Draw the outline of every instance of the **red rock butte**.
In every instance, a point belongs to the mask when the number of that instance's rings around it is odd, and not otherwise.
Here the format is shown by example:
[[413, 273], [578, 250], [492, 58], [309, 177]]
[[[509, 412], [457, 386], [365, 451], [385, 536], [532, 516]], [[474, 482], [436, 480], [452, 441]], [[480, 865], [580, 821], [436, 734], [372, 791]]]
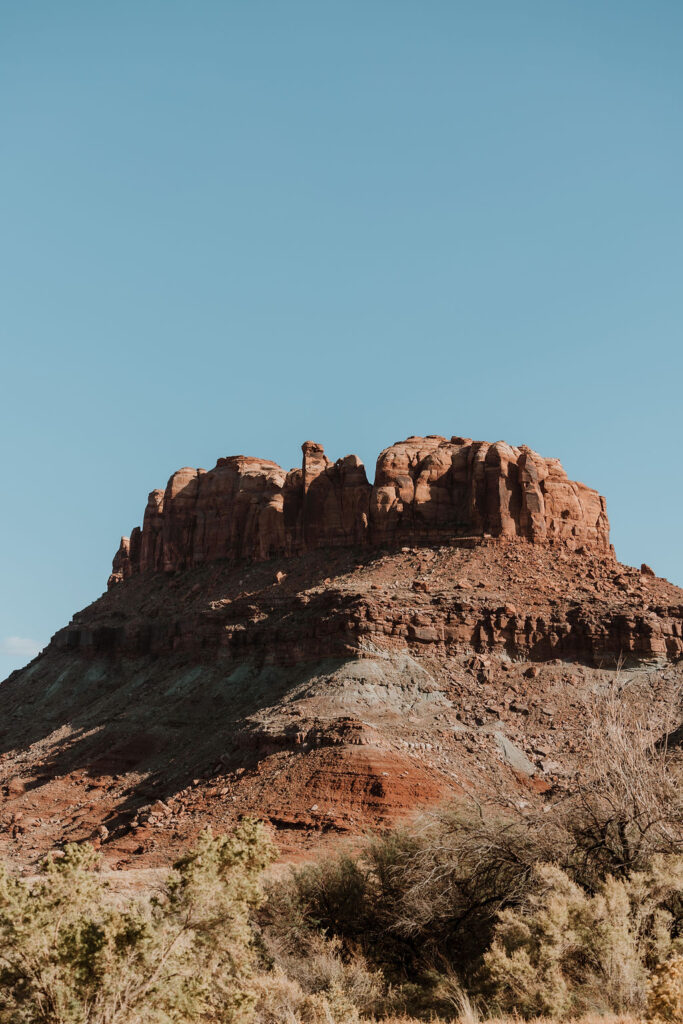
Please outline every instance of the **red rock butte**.
[[129, 539], [124, 537], [114, 559], [110, 585], [142, 572], [183, 570], [214, 561], [255, 562], [282, 556], [291, 556], [326, 547], [390, 547], [402, 544], [430, 544], [468, 538], [519, 538], [534, 544], [611, 555], [605, 500], [593, 489], [569, 480], [558, 459], [544, 458], [528, 447], [430, 435], [409, 438], [382, 451], [377, 461], [374, 485], [369, 483], [362, 462], [353, 454], [331, 463], [320, 444], [304, 442], [302, 468], [286, 471], [272, 461], [238, 455], [220, 459], [212, 471], [184, 467], [172, 475], [165, 489], [150, 492], [142, 528], [135, 527]]
[[112, 866], [160, 866], [173, 860], [206, 824], [224, 832], [246, 813], [269, 821], [283, 850], [317, 852], [321, 838], [387, 824], [464, 793], [504, 807], [537, 805], [568, 791], [578, 765], [590, 757], [589, 710], [597, 694], [618, 693], [625, 714], [657, 723], [683, 684], [683, 591], [648, 570], [620, 565], [611, 547], [604, 499], [528, 448], [430, 436], [397, 443], [380, 453], [373, 485], [355, 455], [330, 463], [319, 443], [304, 443], [302, 468], [286, 472], [271, 461], [238, 456], [221, 459], [212, 471], [182, 469], [149, 498], [143, 526], [120, 544], [107, 592], [72, 617], [37, 658], [0, 685], [0, 854], [27, 866], [64, 841], [94, 841]]

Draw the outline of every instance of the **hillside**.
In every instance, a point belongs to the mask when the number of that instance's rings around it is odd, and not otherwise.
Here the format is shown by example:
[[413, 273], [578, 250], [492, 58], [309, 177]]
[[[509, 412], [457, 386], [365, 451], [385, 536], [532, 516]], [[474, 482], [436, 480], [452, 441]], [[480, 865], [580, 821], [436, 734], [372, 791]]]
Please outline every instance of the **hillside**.
[[224, 829], [246, 811], [272, 822], [284, 850], [304, 850], [325, 835], [354, 834], [368, 825], [386, 824], [456, 793], [523, 807], [561, 790], [586, 756], [585, 717], [596, 694], [616, 685], [627, 703], [655, 718], [682, 677], [683, 592], [650, 572], [620, 565], [610, 545], [605, 502], [595, 491], [568, 480], [558, 462], [509, 445], [430, 437], [409, 439], [381, 452], [373, 485], [355, 455], [330, 464], [319, 444], [305, 443], [302, 468], [286, 473], [272, 462], [238, 456], [220, 460], [213, 471], [182, 469], [149, 498], [142, 527], [120, 542], [107, 593], [75, 616], [35, 661], [0, 686], [1, 854], [29, 863], [65, 839], [93, 838], [113, 867], [162, 864], [208, 822]]

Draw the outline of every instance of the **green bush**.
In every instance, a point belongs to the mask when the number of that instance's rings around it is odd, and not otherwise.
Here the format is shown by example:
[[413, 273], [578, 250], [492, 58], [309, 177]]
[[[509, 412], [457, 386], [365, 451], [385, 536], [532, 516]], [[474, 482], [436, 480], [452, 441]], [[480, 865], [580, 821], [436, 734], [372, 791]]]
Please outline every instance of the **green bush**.
[[21, 881], [0, 868], [0, 1021], [5, 1024], [175, 1024], [208, 1021], [230, 1024], [247, 1019], [256, 998], [251, 985], [256, 959], [249, 916], [262, 900], [259, 877], [274, 853], [261, 825], [247, 820], [229, 837], [203, 833], [195, 849], [178, 861], [162, 892], [151, 901], [132, 902], [124, 911], [116, 908], [97, 869], [97, 856], [90, 846], [67, 846], [62, 858], [46, 860], [36, 882]]

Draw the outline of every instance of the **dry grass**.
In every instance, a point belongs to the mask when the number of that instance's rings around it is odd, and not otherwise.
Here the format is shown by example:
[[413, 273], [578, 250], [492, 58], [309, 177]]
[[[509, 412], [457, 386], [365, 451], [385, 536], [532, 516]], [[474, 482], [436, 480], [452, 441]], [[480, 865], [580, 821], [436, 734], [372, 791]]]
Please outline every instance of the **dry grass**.
[[[561, 1024], [643, 1024], [643, 1018], [631, 1016], [590, 1014], [585, 1016], [569, 1018], [563, 1018]], [[436, 1017], [430, 1018], [429, 1024], [471, 1024], [472, 1019], [466, 1015], [450, 1018], [442, 1018]], [[478, 1024], [520, 1024], [521, 1018], [513, 1016], [476, 1019]], [[384, 1018], [374, 1024], [425, 1024], [425, 1022], [408, 1016]], [[559, 1024], [558, 1018], [538, 1017], [525, 1021], [525, 1024]]]

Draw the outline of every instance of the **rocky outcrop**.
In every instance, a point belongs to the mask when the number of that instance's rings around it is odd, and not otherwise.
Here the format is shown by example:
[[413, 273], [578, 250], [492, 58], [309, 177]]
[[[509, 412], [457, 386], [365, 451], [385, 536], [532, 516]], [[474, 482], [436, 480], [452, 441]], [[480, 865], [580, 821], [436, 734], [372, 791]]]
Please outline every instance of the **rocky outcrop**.
[[114, 560], [110, 586], [142, 572], [172, 572], [215, 561], [256, 562], [279, 556], [290, 556], [325, 547], [386, 547], [406, 543], [438, 543], [470, 537], [515, 538], [542, 545], [609, 555], [609, 528], [604, 499], [594, 490], [568, 479], [558, 459], [545, 459], [529, 448], [432, 435], [409, 438], [386, 449], [379, 455], [374, 485], [369, 484], [363, 464], [354, 454], [330, 463], [321, 445], [309, 441], [304, 443], [302, 468], [288, 473], [272, 461], [242, 456], [223, 457], [211, 471], [186, 467], [173, 474], [164, 490], [150, 493], [142, 527], [123, 539]]
[[[577, 660], [593, 666], [660, 661], [676, 662], [683, 657], [683, 594], [669, 584], [591, 554], [569, 556], [547, 548], [526, 569], [513, 562], [515, 547], [508, 541], [491, 548], [475, 538], [468, 550], [411, 548], [387, 557], [395, 572], [391, 584], [370, 584], [355, 590], [362, 573], [360, 565], [353, 576], [354, 588], [320, 582], [303, 596], [277, 584], [276, 576], [255, 596], [250, 592], [196, 607], [193, 601], [194, 574], [177, 583], [165, 603], [165, 614], [132, 613], [134, 587], [121, 593], [121, 612], [98, 622], [75, 620], [53, 638], [57, 649], [134, 657], [163, 657], [168, 651], [207, 658], [257, 659], [263, 656], [282, 662], [349, 656], [366, 642], [387, 649], [411, 648], [439, 659], [453, 657], [459, 652], [504, 654], [516, 660], [545, 661], [553, 659]], [[310, 554], [300, 558], [302, 573], [311, 579], [321, 575]], [[458, 554], [467, 557], [467, 571], [463, 572]]]
[[439, 436], [424, 438], [413, 437], [382, 452], [378, 459], [376, 479], [371, 498], [372, 537], [376, 543], [423, 538], [428, 541], [466, 534], [524, 538], [534, 543], [561, 544], [575, 550], [581, 547], [597, 552], [609, 551], [609, 527], [604, 499], [595, 491], [582, 484], [569, 481], [558, 459], [545, 459], [527, 447], [514, 448], [504, 442], [490, 444], [453, 436], [449, 442]]

